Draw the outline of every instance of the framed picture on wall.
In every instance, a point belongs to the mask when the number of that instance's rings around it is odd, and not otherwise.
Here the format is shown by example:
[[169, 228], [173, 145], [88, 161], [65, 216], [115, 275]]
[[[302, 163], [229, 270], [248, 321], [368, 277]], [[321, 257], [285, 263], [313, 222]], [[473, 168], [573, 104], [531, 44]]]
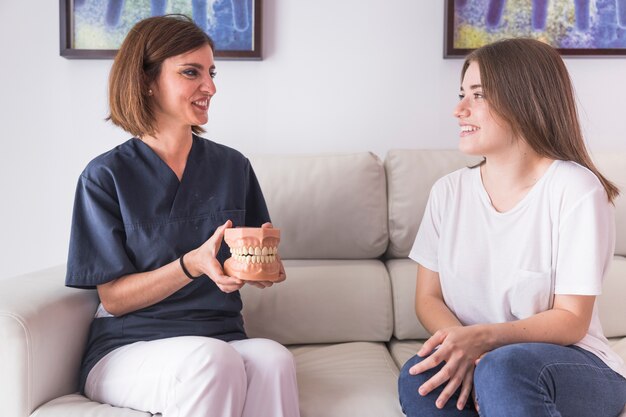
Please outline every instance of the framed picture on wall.
[[113, 58], [131, 27], [140, 20], [148, 17], [173, 13], [187, 15], [215, 41], [215, 59], [261, 59], [261, 0], [70, 0], [60, 0], [60, 55], [67, 58], [90, 59], [98, 59]]
[[543, 41], [558, 49], [561, 54], [567, 56], [626, 56], [626, 0], [445, 0], [445, 33], [444, 58], [463, 57], [472, 50], [500, 39], [515, 37], [528, 37]]

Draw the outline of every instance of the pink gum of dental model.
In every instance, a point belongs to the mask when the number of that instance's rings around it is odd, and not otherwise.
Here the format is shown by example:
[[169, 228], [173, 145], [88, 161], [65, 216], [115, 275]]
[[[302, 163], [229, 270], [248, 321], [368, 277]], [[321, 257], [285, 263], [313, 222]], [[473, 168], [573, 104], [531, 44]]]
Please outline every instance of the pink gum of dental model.
[[224, 239], [231, 251], [231, 257], [226, 260], [224, 264], [224, 270], [227, 275], [244, 280], [255, 281], [275, 281], [279, 278], [280, 264], [277, 260], [277, 248], [280, 241], [280, 229], [270, 228], [253, 228], [243, 227], [241, 228], [231, 228], [225, 230]]

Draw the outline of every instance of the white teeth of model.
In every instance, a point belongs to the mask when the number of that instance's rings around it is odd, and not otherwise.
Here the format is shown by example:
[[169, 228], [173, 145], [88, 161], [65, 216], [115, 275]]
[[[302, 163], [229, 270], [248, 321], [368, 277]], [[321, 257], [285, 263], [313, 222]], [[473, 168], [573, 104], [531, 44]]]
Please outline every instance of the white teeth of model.
[[268, 255], [268, 249], [267, 247], [263, 247], [261, 253], [261, 255], [265, 256]]
[[277, 247], [274, 247], [273, 249], [273, 253], [276, 254], [277, 254], [278, 250]]
[[255, 247], [254, 250], [254, 255], [261, 255], [261, 249], [259, 247]]
[[254, 253], [254, 248], [251, 246], [249, 246], [248, 249], [248, 253], [249, 255], [253, 255]]
[[245, 255], [249, 254], [247, 252], [247, 248], [245, 247], [239, 249], [240, 254]]

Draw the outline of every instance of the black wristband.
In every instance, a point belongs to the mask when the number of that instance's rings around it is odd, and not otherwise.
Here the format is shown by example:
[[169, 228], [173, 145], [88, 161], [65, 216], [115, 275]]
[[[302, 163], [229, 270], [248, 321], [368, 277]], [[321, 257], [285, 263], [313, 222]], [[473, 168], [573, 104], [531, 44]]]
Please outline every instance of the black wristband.
[[184, 273], [189, 279], [194, 280], [200, 277], [201, 275], [197, 277], [192, 276], [185, 266], [183, 259], [185, 254], [183, 254], [179, 259], [179, 261], [181, 268]]

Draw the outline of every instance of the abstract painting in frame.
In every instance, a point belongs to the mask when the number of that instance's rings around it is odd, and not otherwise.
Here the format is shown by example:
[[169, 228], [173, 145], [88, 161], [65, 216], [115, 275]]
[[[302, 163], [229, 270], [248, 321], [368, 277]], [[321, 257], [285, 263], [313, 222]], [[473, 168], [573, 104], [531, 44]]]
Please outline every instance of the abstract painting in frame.
[[261, 59], [261, 0], [60, 0], [60, 55], [69, 58], [80, 58], [93, 59], [114, 57], [126, 35], [134, 24], [147, 17], [174, 13], [187, 15], [215, 41], [215, 59]]
[[474, 49], [497, 40], [514, 37], [528, 37], [543, 41], [558, 49], [561, 54], [567, 56], [626, 56], [626, 0], [445, 0], [445, 34], [444, 57], [462, 57]]

